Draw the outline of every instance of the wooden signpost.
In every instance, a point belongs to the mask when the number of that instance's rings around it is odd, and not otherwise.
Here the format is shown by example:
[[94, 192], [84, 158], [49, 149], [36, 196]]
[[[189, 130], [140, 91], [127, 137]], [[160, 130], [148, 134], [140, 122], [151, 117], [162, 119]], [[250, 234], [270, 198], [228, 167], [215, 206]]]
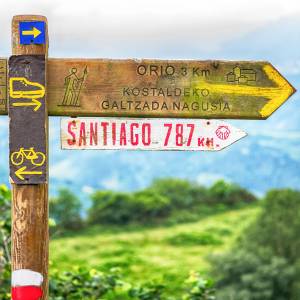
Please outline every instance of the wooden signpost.
[[[18, 16], [13, 18], [12, 27], [12, 49], [13, 55], [9, 60], [9, 74], [8, 78], [9, 88], [9, 119], [10, 177], [12, 185], [12, 300], [47, 299], [48, 291], [48, 282], [47, 278], [48, 270], [48, 167], [48, 121], [46, 99], [46, 76], [48, 39], [46, 18], [39, 16]], [[25, 35], [30, 39], [21, 43], [21, 39], [24, 34], [23, 27], [35, 29], [36, 24], [43, 24], [44, 43], [35, 42], [35, 36]]]
[[[81, 59], [48, 59], [48, 41], [47, 20], [43, 16], [14, 16], [12, 24], [12, 55], [9, 60], [4, 58], [0, 59], [0, 114], [9, 114], [9, 148], [10, 176], [12, 187], [12, 300], [47, 300], [48, 291], [48, 116], [95, 117], [98, 118], [71, 118], [62, 120], [62, 149], [124, 149], [155, 150], [221, 150], [247, 134], [223, 121], [209, 120], [214, 118], [235, 119], [266, 119], [296, 91], [269, 62], [223, 61], [201, 61]], [[156, 118], [158, 119], [136, 119], [141, 117]]]
[[[110, 116], [200, 118], [247, 119], [266, 119], [290, 97], [296, 91], [269, 62], [217, 61], [191, 61], [129, 60], [88, 59], [48, 59], [48, 71], [47, 90], [48, 114], [55, 116]], [[5, 105], [0, 106], [0, 113], [6, 114]]]

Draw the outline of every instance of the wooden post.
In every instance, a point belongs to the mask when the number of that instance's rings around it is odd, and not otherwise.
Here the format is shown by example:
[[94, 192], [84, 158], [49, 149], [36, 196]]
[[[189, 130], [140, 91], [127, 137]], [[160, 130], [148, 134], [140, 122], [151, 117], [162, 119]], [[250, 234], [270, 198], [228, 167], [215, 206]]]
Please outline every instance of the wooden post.
[[48, 51], [47, 19], [42, 16], [21, 15], [13, 17], [12, 26], [12, 56], [9, 62], [9, 107], [10, 129], [9, 135], [10, 149], [10, 178], [12, 186], [12, 300], [30, 299], [35, 300], [48, 298], [48, 246], [49, 242], [48, 225], [48, 120], [46, 100], [46, 70]]

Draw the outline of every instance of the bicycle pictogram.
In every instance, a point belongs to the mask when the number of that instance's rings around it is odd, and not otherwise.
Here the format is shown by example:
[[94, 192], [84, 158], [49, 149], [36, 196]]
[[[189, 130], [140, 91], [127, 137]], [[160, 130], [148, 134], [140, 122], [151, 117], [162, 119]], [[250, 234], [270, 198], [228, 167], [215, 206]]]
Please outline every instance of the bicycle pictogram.
[[33, 147], [26, 149], [22, 147], [19, 151], [13, 152], [11, 155], [11, 161], [13, 165], [17, 166], [22, 165], [25, 159], [28, 160], [30, 160], [32, 165], [37, 166], [42, 166], [45, 162], [46, 157], [44, 153], [40, 152], [36, 152]]

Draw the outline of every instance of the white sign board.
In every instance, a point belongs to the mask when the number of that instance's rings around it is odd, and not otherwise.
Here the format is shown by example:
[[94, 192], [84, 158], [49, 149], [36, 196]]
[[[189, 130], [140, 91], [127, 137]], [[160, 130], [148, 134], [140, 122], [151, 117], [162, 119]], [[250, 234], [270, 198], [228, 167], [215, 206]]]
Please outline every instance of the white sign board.
[[223, 121], [217, 120], [183, 119], [147, 119], [125, 118], [63, 118], [61, 121], [61, 143], [62, 149], [82, 149], [87, 150], [91, 149], [106, 150], [164, 150], [217, 151], [226, 147], [246, 136], [245, 132]]

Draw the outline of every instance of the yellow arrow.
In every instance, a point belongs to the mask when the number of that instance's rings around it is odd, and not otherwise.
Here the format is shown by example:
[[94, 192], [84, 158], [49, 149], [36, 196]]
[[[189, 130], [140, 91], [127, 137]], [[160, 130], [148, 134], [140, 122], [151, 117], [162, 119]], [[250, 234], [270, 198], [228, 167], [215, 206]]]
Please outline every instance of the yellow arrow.
[[34, 111], [38, 111], [42, 104], [41, 103], [41, 102], [36, 99], [32, 99], [32, 102], [18, 102], [11, 104], [16, 107], [31, 106], [35, 106]]
[[15, 173], [15, 174], [19, 179], [23, 180], [26, 179], [22, 176], [24, 175], [42, 175], [42, 171], [26, 171], [26, 166], [19, 168]]
[[212, 93], [221, 94], [244, 95], [256, 97], [262, 97], [271, 100], [266, 104], [263, 107], [260, 111], [261, 116], [264, 118], [268, 117], [270, 115], [286, 101], [296, 90], [291, 86], [289, 82], [283, 78], [279, 72], [272, 66], [272, 65], [268, 64], [263, 67], [263, 69], [268, 78], [275, 83], [275, 86], [266, 87], [250, 86], [246, 85], [220, 84], [216, 84], [205, 82], [200, 83], [202, 89], [208, 89]]
[[42, 32], [38, 29], [35, 27], [33, 27], [32, 30], [24, 30], [22, 31], [22, 35], [31, 35], [35, 38], [39, 36]]

